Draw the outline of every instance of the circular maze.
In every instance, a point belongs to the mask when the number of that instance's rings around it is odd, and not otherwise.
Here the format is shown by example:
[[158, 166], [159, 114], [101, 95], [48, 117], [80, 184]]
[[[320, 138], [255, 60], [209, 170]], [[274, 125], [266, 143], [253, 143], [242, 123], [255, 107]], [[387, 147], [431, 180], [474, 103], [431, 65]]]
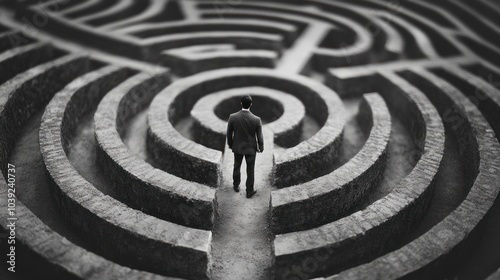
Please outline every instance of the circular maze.
[[[189, 0], [28, 0], [0, 3], [0, 158], [3, 176], [0, 182], [1, 249], [8, 253], [7, 237], [15, 234], [16, 278], [2, 265], [1, 279], [32, 279], [42, 274], [60, 279], [496, 279], [500, 277], [500, 99], [500, 4], [492, 0], [462, 1], [305, 0], [301, 1]], [[253, 112], [262, 118], [266, 150], [256, 158], [256, 196], [250, 199], [232, 190], [232, 154], [225, 143], [228, 116], [239, 109], [239, 97], [248, 94], [254, 96]], [[12, 192], [7, 166], [16, 166], [15, 212], [7, 195]], [[15, 217], [15, 232], [7, 225]]]

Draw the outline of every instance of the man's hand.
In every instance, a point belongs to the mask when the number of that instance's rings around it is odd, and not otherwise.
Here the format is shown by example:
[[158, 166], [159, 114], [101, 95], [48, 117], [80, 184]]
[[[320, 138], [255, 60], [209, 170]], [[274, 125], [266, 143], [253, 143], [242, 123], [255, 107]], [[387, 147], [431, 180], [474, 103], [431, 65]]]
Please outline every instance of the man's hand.
[[263, 149], [261, 149], [257, 150], [258, 153], [262, 153], [263, 151]]

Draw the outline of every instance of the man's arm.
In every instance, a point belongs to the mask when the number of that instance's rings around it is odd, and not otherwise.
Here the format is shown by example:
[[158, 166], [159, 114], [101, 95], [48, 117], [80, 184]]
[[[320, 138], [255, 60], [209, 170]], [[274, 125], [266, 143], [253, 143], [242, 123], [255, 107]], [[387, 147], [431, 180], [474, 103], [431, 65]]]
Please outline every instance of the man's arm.
[[231, 148], [232, 150], [233, 141], [233, 137], [234, 127], [231, 118], [231, 116], [228, 121], [227, 132], [227, 143], [230, 149]]
[[264, 151], [264, 142], [262, 130], [262, 123], [260, 119], [259, 120], [259, 124], [258, 124], [256, 133], [258, 145], [259, 147], [259, 151], [262, 152]]

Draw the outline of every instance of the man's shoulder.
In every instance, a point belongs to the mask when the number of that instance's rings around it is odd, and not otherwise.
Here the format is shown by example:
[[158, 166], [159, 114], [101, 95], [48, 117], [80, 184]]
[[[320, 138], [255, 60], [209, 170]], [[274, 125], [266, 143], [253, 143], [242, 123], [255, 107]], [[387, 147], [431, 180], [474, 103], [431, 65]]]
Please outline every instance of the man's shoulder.
[[229, 120], [236, 118], [240, 115], [239, 112], [240, 114], [239, 110], [238, 112], [233, 113], [229, 115]]
[[252, 115], [256, 121], [261, 121], [261, 118], [258, 116], [252, 113]]

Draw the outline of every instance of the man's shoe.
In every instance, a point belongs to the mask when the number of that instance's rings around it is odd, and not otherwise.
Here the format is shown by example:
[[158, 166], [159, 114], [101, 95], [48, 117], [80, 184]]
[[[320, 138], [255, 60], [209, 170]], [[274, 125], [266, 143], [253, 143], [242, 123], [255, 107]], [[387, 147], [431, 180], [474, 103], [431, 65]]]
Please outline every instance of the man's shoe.
[[239, 192], [240, 188], [239, 190], [239, 186], [234, 186], [233, 188], [235, 192]]
[[255, 190], [251, 192], [247, 192], [246, 196], [247, 198], [251, 198], [257, 191]]

